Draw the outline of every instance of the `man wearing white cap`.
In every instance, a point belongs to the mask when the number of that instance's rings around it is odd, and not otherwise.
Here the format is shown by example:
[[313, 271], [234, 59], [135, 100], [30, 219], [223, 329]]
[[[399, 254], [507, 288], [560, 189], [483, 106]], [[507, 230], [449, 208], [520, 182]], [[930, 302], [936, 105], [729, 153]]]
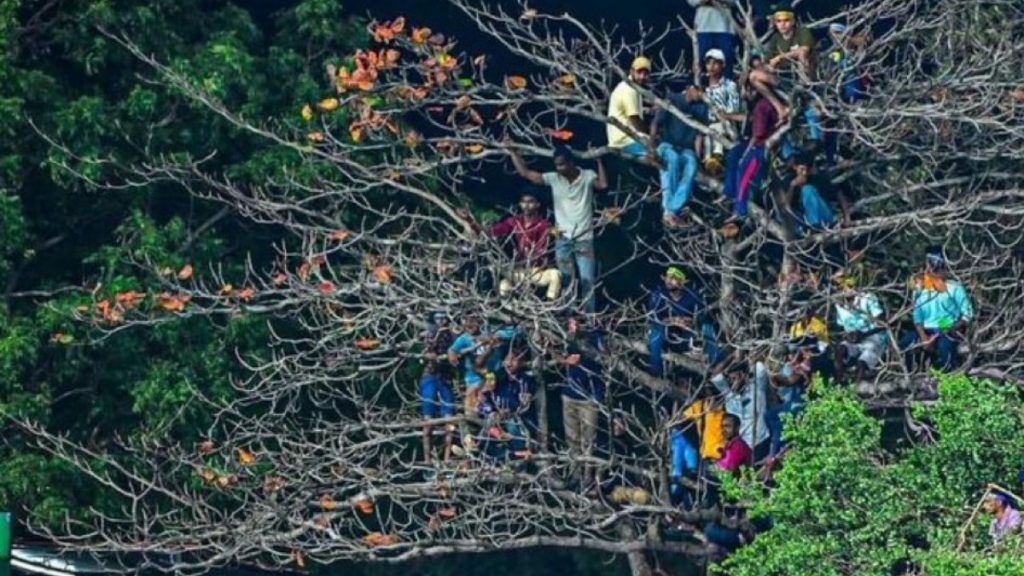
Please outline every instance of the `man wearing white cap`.
[[703, 55], [712, 49], [718, 49], [725, 55], [725, 77], [732, 78], [736, 46], [735, 26], [731, 13], [731, 9], [737, 6], [737, 0], [688, 0], [689, 4], [696, 9], [694, 25], [697, 35], [699, 54]]
[[[737, 138], [735, 123], [743, 120], [741, 97], [737, 84], [725, 74], [727, 63], [727, 56], [718, 47], [707, 51], [704, 57], [708, 78], [708, 82], [704, 98], [710, 108], [710, 129], [717, 137], [726, 137], [732, 140]], [[702, 161], [707, 171], [718, 175], [724, 168], [724, 158], [725, 150], [723, 142], [720, 138], [705, 136]]]
[[[609, 120], [607, 127], [608, 146], [630, 156], [641, 158], [648, 155], [646, 138], [647, 130], [642, 121], [643, 112], [641, 95], [638, 89], [625, 80], [621, 80], [611, 93], [608, 112]], [[638, 56], [632, 63], [628, 79], [638, 86], [646, 86], [652, 67], [651, 61], [643, 56]], [[640, 141], [621, 127], [626, 127], [639, 136]]]

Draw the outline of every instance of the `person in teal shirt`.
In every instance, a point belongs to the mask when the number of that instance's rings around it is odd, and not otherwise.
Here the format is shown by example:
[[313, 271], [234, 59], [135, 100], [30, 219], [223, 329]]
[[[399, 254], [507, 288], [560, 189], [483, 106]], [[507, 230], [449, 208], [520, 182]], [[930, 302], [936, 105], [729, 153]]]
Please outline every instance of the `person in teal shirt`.
[[914, 305], [913, 314], [914, 330], [906, 332], [901, 339], [901, 349], [906, 353], [911, 353], [921, 347], [936, 360], [940, 369], [947, 371], [954, 369], [958, 363], [958, 345], [964, 339], [975, 312], [966, 288], [959, 282], [950, 278], [947, 264], [939, 247], [933, 247], [928, 250], [924, 273], [916, 277], [912, 283], [914, 294]]

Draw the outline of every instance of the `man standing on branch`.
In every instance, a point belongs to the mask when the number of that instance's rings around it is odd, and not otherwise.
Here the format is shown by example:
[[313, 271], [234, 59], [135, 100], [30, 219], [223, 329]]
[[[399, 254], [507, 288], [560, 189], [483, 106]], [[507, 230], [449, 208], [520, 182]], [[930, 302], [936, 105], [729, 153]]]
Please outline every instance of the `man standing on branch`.
[[688, 0], [689, 4], [696, 9], [694, 24], [697, 36], [699, 54], [704, 54], [713, 49], [719, 50], [723, 55], [723, 61], [726, 77], [731, 77], [735, 60], [737, 39], [735, 33], [735, 26], [731, 13], [731, 9], [737, 6], [737, 0]]
[[[596, 276], [596, 262], [593, 236], [594, 190], [605, 191], [608, 187], [607, 177], [602, 162], [597, 160], [597, 172], [577, 167], [568, 147], [558, 147], [554, 152], [555, 171], [542, 173], [530, 170], [518, 152], [506, 145], [516, 170], [519, 175], [533, 184], [549, 186], [552, 191], [558, 239], [556, 243], [556, 260], [564, 283], [576, 275], [585, 300], [585, 310], [589, 313], [596, 312], [596, 301], [593, 293]], [[578, 277], [574, 272], [573, 260]]]

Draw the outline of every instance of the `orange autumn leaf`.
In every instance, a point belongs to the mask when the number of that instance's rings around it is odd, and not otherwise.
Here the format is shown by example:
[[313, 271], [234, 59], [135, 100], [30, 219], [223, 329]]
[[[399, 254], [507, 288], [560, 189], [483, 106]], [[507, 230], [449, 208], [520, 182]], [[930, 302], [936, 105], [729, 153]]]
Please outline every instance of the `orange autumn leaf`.
[[187, 295], [173, 295], [167, 292], [163, 292], [157, 298], [157, 306], [168, 312], [183, 312], [187, 304], [191, 300], [191, 296]]
[[331, 511], [335, 510], [338, 506], [336, 501], [328, 494], [323, 494], [320, 500], [320, 505], [324, 510]]
[[506, 77], [506, 87], [510, 89], [517, 90], [521, 90], [527, 88], [528, 82], [526, 78], [522, 76], [515, 75]]
[[324, 133], [318, 131], [314, 131], [307, 134], [307, 138], [310, 142], [319, 143], [324, 142], [325, 138]]
[[325, 280], [321, 282], [318, 286], [318, 290], [321, 294], [326, 295], [332, 294], [337, 290], [333, 282]]
[[374, 268], [372, 274], [374, 280], [381, 284], [390, 284], [393, 280], [393, 270], [391, 266], [385, 265], [381, 265]]
[[404, 17], [400, 17], [392, 22], [385, 22], [374, 26], [372, 33], [374, 39], [378, 42], [386, 43], [392, 40], [404, 31], [405, 25], [405, 21]]
[[333, 232], [328, 236], [332, 241], [342, 242], [349, 238], [351, 234], [349, 230], [341, 229]]
[[423, 27], [419, 28], [414, 28], [410, 34], [410, 38], [414, 44], [421, 45], [425, 44], [432, 33], [431, 29], [427, 27]]
[[185, 281], [191, 278], [193, 274], [193, 268], [191, 264], [186, 264], [183, 268], [178, 271], [177, 278], [181, 281]]
[[272, 279], [272, 283], [276, 286], [281, 286], [287, 283], [289, 277], [283, 272], [278, 272]]
[[401, 53], [400, 51], [393, 49], [382, 50], [379, 60], [382, 67], [384, 66], [391, 67], [398, 63], [401, 57]]
[[130, 291], [115, 295], [115, 301], [125, 309], [131, 309], [136, 307], [145, 295], [134, 291]]
[[359, 339], [355, 344], [359, 350], [368, 351], [374, 350], [380, 347], [381, 343], [380, 340], [374, 339]]
[[551, 130], [550, 134], [552, 138], [557, 140], [566, 141], [573, 139], [574, 133], [569, 130], [562, 129], [560, 130]]
[[472, 103], [472, 98], [468, 95], [463, 95], [456, 100], [455, 105], [455, 110], [462, 110], [468, 108]]
[[340, 101], [336, 98], [326, 98], [317, 103], [317, 108], [324, 112], [330, 112], [338, 109], [340, 105]]
[[212, 454], [216, 452], [216, 447], [215, 443], [211, 440], [204, 440], [198, 444], [197, 448], [198, 452], [202, 455], [208, 455]]
[[256, 462], [257, 458], [254, 453], [248, 450], [240, 447], [237, 451], [237, 455], [239, 463], [244, 466], [250, 466]]
[[576, 84], [576, 77], [572, 74], [566, 74], [558, 77], [556, 80], [557, 85], [563, 88], [573, 88]]
[[256, 290], [252, 287], [247, 287], [242, 290], [238, 292], [237, 297], [243, 302], [249, 302], [254, 299], [256, 294]]

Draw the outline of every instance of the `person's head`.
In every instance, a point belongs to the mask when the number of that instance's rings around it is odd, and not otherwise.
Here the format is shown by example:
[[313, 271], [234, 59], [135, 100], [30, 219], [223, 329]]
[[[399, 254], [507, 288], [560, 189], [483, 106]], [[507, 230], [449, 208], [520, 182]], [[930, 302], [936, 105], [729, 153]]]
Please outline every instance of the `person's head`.
[[432, 320], [435, 326], [442, 327], [446, 327], [449, 323], [449, 319], [446, 313], [439, 311], [435, 311], [432, 315]]
[[571, 150], [565, 146], [557, 146], [554, 150], [553, 158], [555, 170], [562, 176], [567, 178], [574, 177], [576, 168]]
[[760, 50], [756, 49], [751, 49], [748, 54], [748, 62], [750, 70], [756, 70], [761, 68], [764, 64], [765, 60], [764, 55]]
[[652, 64], [650, 60], [643, 56], [638, 56], [633, 61], [631, 65], [630, 74], [631, 79], [638, 85], [644, 85], [648, 82], [652, 68]]
[[793, 34], [796, 26], [796, 15], [792, 7], [787, 4], [777, 6], [773, 14], [773, 21], [775, 28], [783, 37], [788, 38]]
[[814, 156], [810, 153], [800, 153], [794, 159], [793, 164], [794, 170], [797, 176], [807, 177], [814, 171]]
[[519, 201], [519, 207], [523, 215], [530, 216], [536, 215], [540, 210], [541, 205], [538, 197], [532, 192], [527, 191], [520, 194]]
[[998, 515], [1003, 513], [1010, 505], [1010, 497], [1000, 492], [990, 492], [986, 497], [984, 505], [985, 509], [990, 513]]
[[513, 374], [517, 374], [523, 366], [523, 360], [521, 355], [511, 352], [507, 356], [504, 362], [504, 365], [508, 373]]
[[725, 65], [725, 53], [720, 49], [714, 48], [707, 51], [704, 57], [705, 59], [705, 66], [709, 76], [716, 79], [721, 77], [723, 73]]
[[476, 335], [480, 333], [481, 322], [479, 318], [475, 316], [469, 316], [464, 319], [462, 324], [464, 331], [472, 335]]
[[940, 246], [931, 246], [926, 250], [925, 269], [928, 272], [939, 275], [944, 275], [948, 269], [947, 263]]
[[731, 389], [735, 391], [741, 390], [746, 386], [749, 369], [747, 362], [743, 361], [732, 363], [726, 370], [726, 376], [729, 381]]
[[830, 36], [836, 44], [842, 44], [846, 36], [847, 30], [847, 26], [844, 24], [836, 22], [829, 25], [829, 34]]
[[730, 441], [738, 436], [741, 428], [741, 419], [735, 414], [728, 413], [723, 417], [722, 424], [722, 434], [726, 441]]
[[665, 284], [667, 289], [674, 292], [677, 292], [682, 290], [688, 278], [681, 268], [675, 266], [671, 266], [666, 271], [664, 277]]
[[855, 295], [857, 291], [857, 281], [853, 274], [848, 273], [844, 273], [837, 277], [837, 284], [842, 295], [849, 297]]

